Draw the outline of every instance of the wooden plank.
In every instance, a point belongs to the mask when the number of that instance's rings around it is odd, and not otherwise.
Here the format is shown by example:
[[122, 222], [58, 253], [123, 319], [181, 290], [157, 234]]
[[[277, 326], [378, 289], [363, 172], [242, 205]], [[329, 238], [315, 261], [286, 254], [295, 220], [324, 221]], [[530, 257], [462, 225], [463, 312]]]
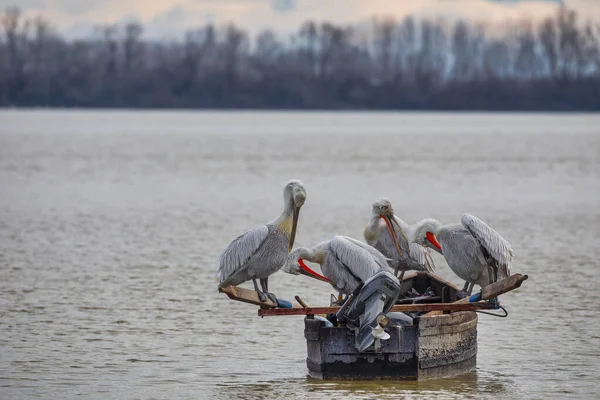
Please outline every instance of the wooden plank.
[[[236, 286], [228, 286], [224, 288], [219, 288], [219, 292], [226, 294], [230, 299], [246, 303], [260, 306], [261, 308], [270, 309], [276, 308], [278, 306], [269, 298], [263, 303], [258, 296], [257, 292], [255, 290], [251, 290]], [[294, 308], [297, 305], [293, 304]]]
[[430, 317], [443, 315], [443, 311], [437, 310], [435, 311], [431, 311], [427, 313], [422, 316], [421, 317], [421, 318], [426, 317]]
[[[481, 291], [481, 300], [487, 300], [492, 299], [501, 295], [507, 292], [511, 291], [520, 287], [524, 281], [528, 279], [528, 275], [523, 275], [517, 273], [509, 277], [489, 285], [485, 286]], [[457, 301], [451, 304], [465, 304], [469, 303], [469, 297], [462, 299]]]
[[[219, 288], [219, 292], [224, 293], [231, 299], [251, 304], [260, 306], [259, 316], [288, 315], [328, 314], [337, 312], [340, 307], [303, 307], [298, 304], [293, 304], [293, 308], [284, 309], [282, 308], [277, 308], [277, 304], [268, 299], [264, 302], [261, 301], [256, 291], [234, 286], [229, 286], [225, 288]], [[439, 303], [396, 305], [390, 311], [397, 312], [418, 312], [441, 311], [465, 311], [481, 309], [488, 309], [492, 307], [484, 303], [469, 303], [469, 297], [456, 302], [450, 303]], [[481, 292], [481, 296], [482, 300], [488, 300], [515, 289], [521, 286], [522, 282], [528, 279], [528, 275], [515, 274], [510, 277], [484, 287]], [[402, 280], [413, 278], [417, 274], [411, 274]]]
[[482, 289], [482, 299], [485, 300], [492, 299], [501, 295], [507, 292], [511, 291], [520, 287], [524, 281], [528, 279], [528, 275], [514, 274], [509, 277], [495, 283], [491, 284], [487, 286]]
[[[390, 312], [423, 312], [439, 310], [446, 311], [469, 311], [483, 309], [492, 309], [493, 305], [483, 302], [479, 303], [468, 303], [464, 304], [448, 303], [410, 304], [404, 305], [397, 305], [393, 306]], [[340, 307], [310, 307], [306, 308], [300, 307], [295, 307], [291, 308], [266, 308], [258, 310], [258, 315], [262, 317], [267, 316], [303, 315], [318, 314], [332, 314], [337, 312]]]
[[298, 303], [304, 308], [308, 308], [308, 305], [297, 295], [296, 294], [295, 298]]
[[425, 328], [441, 326], [454, 325], [463, 323], [470, 320], [477, 319], [477, 314], [470, 312], [455, 312], [455, 313], [439, 315], [437, 316], [427, 316], [429, 317], [421, 316], [418, 320], [418, 326], [421, 328]]
[[449, 282], [438, 276], [428, 272], [419, 272], [414, 275], [428, 275], [431, 280], [436, 282], [440, 284], [440, 286], [447, 286], [456, 290], [460, 289], [453, 284], [454, 283]]
[[402, 282], [410, 280], [416, 277], [417, 275], [422, 274], [428, 274], [425, 272], [410, 272], [412, 273], [405, 274], [403, 277]]
[[459, 333], [466, 330], [475, 328], [478, 321], [476, 317], [472, 319], [458, 324], [452, 325], [445, 325], [426, 327], [419, 327], [419, 337], [444, 335], [447, 334]]

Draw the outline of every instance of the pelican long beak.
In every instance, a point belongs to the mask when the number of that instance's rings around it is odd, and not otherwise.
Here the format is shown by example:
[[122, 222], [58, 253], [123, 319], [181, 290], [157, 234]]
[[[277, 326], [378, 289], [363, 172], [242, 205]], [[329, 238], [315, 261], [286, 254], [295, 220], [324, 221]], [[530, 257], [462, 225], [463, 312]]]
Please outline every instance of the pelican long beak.
[[402, 251], [399, 243], [397, 237], [393, 228], [391, 216], [381, 214], [380, 217], [384, 220], [393, 239], [395, 245], [398, 252], [399, 256], [402, 256]]
[[335, 283], [331, 280], [316, 272], [308, 267], [300, 257], [298, 260], [299, 267], [300, 265], [299, 273], [321, 281], [327, 282], [331, 284]]
[[294, 206], [293, 214], [292, 227], [289, 242], [288, 248], [288, 252], [291, 252], [292, 249], [294, 244], [296, 233], [300, 209], [300, 207], [296, 206]]
[[429, 244], [429, 247], [433, 248], [434, 250], [443, 255], [442, 249], [441, 246], [437, 240], [436, 236], [432, 233], [431, 232], [427, 232], [426, 234], [426, 238]]

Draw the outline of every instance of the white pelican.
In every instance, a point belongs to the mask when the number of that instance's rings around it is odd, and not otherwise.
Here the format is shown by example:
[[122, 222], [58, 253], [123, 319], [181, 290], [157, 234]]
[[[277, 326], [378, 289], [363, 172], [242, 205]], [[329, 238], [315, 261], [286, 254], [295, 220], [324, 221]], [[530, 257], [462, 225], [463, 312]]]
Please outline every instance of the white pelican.
[[[289, 253], [293, 247], [300, 209], [304, 203], [307, 195], [301, 181], [297, 180], [291, 180], [284, 186], [284, 210], [280, 217], [267, 224], [251, 229], [237, 238], [219, 254], [217, 274], [220, 283], [218, 287], [225, 287], [229, 285], [238, 285], [249, 280], [253, 281], [255, 289], [262, 301], [266, 301], [265, 292], [276, 301], [275, 297], [268, 292], [268, 277], [282, 267]], [[262, 292], [258, 289], [257, 280], [260, 280]]]
[[455, 274], [466, 281], [463, 291], [470, 295], [475, 283], [482, 287], [511, 275], [511, 262], [514, 258], [513, 251], [509, 243], [494, 230], [478, 218], [469, 214], [463, 214], [460, 224], [442, 225], [439, 221], [432, 219], [424, 219], [417, 224], [411, 237], [411, 241], [430, 247], [442, 253], [445, 257], [449, 266]]
[[364, 236], [367, 243], [377, 249], [385, 256], [392, 260], [391, 265], [397, 274], [398, 270], [402, 271], [400, 282], [406, 270], [412, 270], [432, 272], [436, 269], [429, 249], [419, 244], [410, 242], [408, 238], [410, 233], [413, 229], [410, 225], [395, 215], [391, 202], [386, 198], [381, 198], [373, 203], [372, 210], [372, 216], [367, 226], [364, 231]]
[[[387, 259], [377, 250], [367, 244], [346, 236], [335, 236], [330, 240], [319, 243], [311, 248], [300, 247], [293, 250], [286, 259], [283, 271], [295, 275], [302, 274], [328, 282], [338, 291], [340, 296], [344, 294], [351, 294], [358, 285], [382, 270], [389, 270]], [[304, 260], [320, 264], [323, 276], [315, 272], [305, 265]]]

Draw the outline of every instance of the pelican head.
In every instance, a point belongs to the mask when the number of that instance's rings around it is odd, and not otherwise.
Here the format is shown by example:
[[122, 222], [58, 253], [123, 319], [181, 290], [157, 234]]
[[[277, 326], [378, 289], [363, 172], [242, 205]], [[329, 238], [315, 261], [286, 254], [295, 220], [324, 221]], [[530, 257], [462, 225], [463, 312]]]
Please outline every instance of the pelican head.
[[312, 278], [330, 283], [332, 283], [331, 280], [316, 272], [307, 266], [304, 262], [302, 256], [302, 255], [311, 251], [310, 249], [302, 248], [297, 248], [292, 251], [288, 256], [285, 262], [283, 267], [283, 271], [290, 274], [295, 275], [303, 274]]
[[389, 199], [385, 197], [382, 197], [373, 203], [373, 214], [381, 217], [386, 216], [392, 216], [394, 215], [394, 211], [391, 203]]
[[419, 244], [425, 247], [429, 247], [443, 255], [441, 246], [437, 239], [436, 235], [441, 230], [442, 224], [437, 220], [428, 218], [420, 221], [416, 224], [416, 228], [411, 232], [411, 236], [410, 240], [415, 243]]
[[394, 241], [397, 250], [399, 255], [402, 255], [402, 251], [393, 226], [395, 222], [394, 217], [394, 211], [391, 203], [389, 199], [385, 197], [383, 197], [373, 203], [373, 218], [380, 218], [384, 220], [388, 228], [390, 234]]
[[292, 215], [292, 224], [288, 248], [288, 252], [292, 250], [295, 239], [300, 209], [304, 203], [307, 196], [305, 188], [300, 180], [291, 180], [286, 183], [284, 190], [284, 197], [286, 212], [291, 213]]

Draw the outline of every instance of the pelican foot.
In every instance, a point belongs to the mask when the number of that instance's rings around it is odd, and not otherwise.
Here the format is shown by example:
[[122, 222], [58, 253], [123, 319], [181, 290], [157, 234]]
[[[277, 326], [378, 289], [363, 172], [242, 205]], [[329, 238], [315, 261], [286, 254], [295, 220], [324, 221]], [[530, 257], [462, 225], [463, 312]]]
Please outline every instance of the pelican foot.
[[267, 296], [262, 292], [258, 290], [256, 290], [256, 291], [261, 302], [266, 302], [267, 300]]
[[278, 304], [277, 297], [272, 293], [266, 293], [266, 296], [272, 301], [276, 304]]
[[460, 290], [456, 292], [456, 298], [459, 300], [467, 297], [470, 295], [464, 290]]

